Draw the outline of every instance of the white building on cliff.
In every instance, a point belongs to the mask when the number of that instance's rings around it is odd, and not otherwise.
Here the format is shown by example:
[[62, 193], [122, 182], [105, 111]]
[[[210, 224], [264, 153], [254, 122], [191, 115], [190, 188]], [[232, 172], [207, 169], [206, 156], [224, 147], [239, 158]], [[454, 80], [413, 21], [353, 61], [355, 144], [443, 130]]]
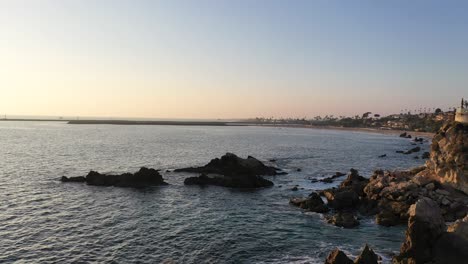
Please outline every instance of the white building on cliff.
[[463, 99], [462, 100], [461, 105], [456, 111], [455, 117], [455, 121], [458, 122], [466, 124], [468, 124], [468, 102]]

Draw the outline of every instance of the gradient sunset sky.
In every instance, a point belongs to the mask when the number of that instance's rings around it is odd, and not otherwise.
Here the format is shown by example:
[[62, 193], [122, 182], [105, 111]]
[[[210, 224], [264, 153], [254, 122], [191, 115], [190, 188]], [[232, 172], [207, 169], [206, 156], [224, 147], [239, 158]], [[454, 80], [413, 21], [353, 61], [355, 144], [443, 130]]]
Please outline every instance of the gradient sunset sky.
[[178, 118], [242, 118], [259, 116], [292, 117], [313, 117], [317, 115], [354, 115], [369, 111], [382, 114], [399, 113], [401, 109], [414, 109], [422, 107], [456, 107], [462, 96], [468, 97], [468, 1], [353, 1], [215, 0], [159, 1], [73, 0], [0, 1], [0, 114], [25, 115]]

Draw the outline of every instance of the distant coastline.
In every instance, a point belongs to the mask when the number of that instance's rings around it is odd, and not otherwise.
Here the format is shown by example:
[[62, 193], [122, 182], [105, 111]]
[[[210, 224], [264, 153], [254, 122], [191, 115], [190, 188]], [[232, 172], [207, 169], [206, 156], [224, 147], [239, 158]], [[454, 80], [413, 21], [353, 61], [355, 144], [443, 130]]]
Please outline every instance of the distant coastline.
[[328, 130], [348, 131], [372, 133], [388, 135], [398, 135], [405, 132], [409, 132], [414, 136], [430, 138], [434, 137], [434, 133], [428, 132], [419, 132], [407, 130], [385, 129], [358, 127], [321, 126], [292, 124], [260, 124], [252, 122], [228, 121], [147, 121], [125, 120], [77, 120], [55, 119], [0, 119], [0, 121], [37, 121], [41, 122], [45, 121], [52, 122], [65, 122], [72, 125], [162, 125], [185, 126], [253, 126], [266, 127], [289, 128], [304, 128]]

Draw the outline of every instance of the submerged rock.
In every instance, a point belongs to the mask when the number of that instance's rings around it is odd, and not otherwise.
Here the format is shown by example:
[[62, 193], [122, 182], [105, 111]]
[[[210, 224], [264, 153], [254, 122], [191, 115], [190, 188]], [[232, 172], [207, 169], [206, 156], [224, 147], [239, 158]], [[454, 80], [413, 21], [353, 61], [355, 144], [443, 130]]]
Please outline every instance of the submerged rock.
[[86, 182], [86, 178], [84, 176], [70, 177], [62, 176], [61, 179], [62, 182]]
[[98, 172], [90, 171], [86, 177], [78, 176], [80, 177], [70, 177], [70, 178], [63, 176], [61, 179], [62, 182], [85, 182], [89, 185], [105, 186], [128, 187], [143, 187], [155, 185], [167, 185], [167, 184], [157, 170], [148, 168], [142, 167], [139, 171], [133, 174], [131, 173], [126, 173], [118, 175], [113, 175], [101, 174]]
[[225, 155], [220, 158], [212, 159], [209, 163], [204, 166], [200, 167], [191, 167], [179, 169], [176, 169], [175, 172], [188, 172], [210, 174], [215, 174], [227, 176], [240, 175], [281, 175], [286, 173], [275, 167], [267, 166], [257, 159], [250, 156], [246, 159], [241, 158], [234, 154], [230, 153], [226, 153]]
[[322, 199], [317, 193], [313, 192], [306, 198], [294, 198], [290, 199], [290, 204], [300, 207], [300, 208], [314, 212], [321, 213], [325, 213], [329, 211], [329, 209], [325, 204]]

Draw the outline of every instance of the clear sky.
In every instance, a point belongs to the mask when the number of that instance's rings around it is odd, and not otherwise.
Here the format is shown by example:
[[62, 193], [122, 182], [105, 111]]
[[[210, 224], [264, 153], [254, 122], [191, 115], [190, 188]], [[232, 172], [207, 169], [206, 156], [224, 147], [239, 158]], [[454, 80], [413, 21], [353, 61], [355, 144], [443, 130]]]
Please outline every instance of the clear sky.
[[456, 106], [462, 96], [468, 97], [468, 1], [371, 1], [357, 1], [211, 0], [161, 1], [75, 0], [28, 0], [0, 0], [0, 114], [172, 118], [237, 118], [261, 116], [290, 117], [311, 117], [324, 114], [353, 115], [367, 111], [384, 114], [399, 113], [401, 109]]

